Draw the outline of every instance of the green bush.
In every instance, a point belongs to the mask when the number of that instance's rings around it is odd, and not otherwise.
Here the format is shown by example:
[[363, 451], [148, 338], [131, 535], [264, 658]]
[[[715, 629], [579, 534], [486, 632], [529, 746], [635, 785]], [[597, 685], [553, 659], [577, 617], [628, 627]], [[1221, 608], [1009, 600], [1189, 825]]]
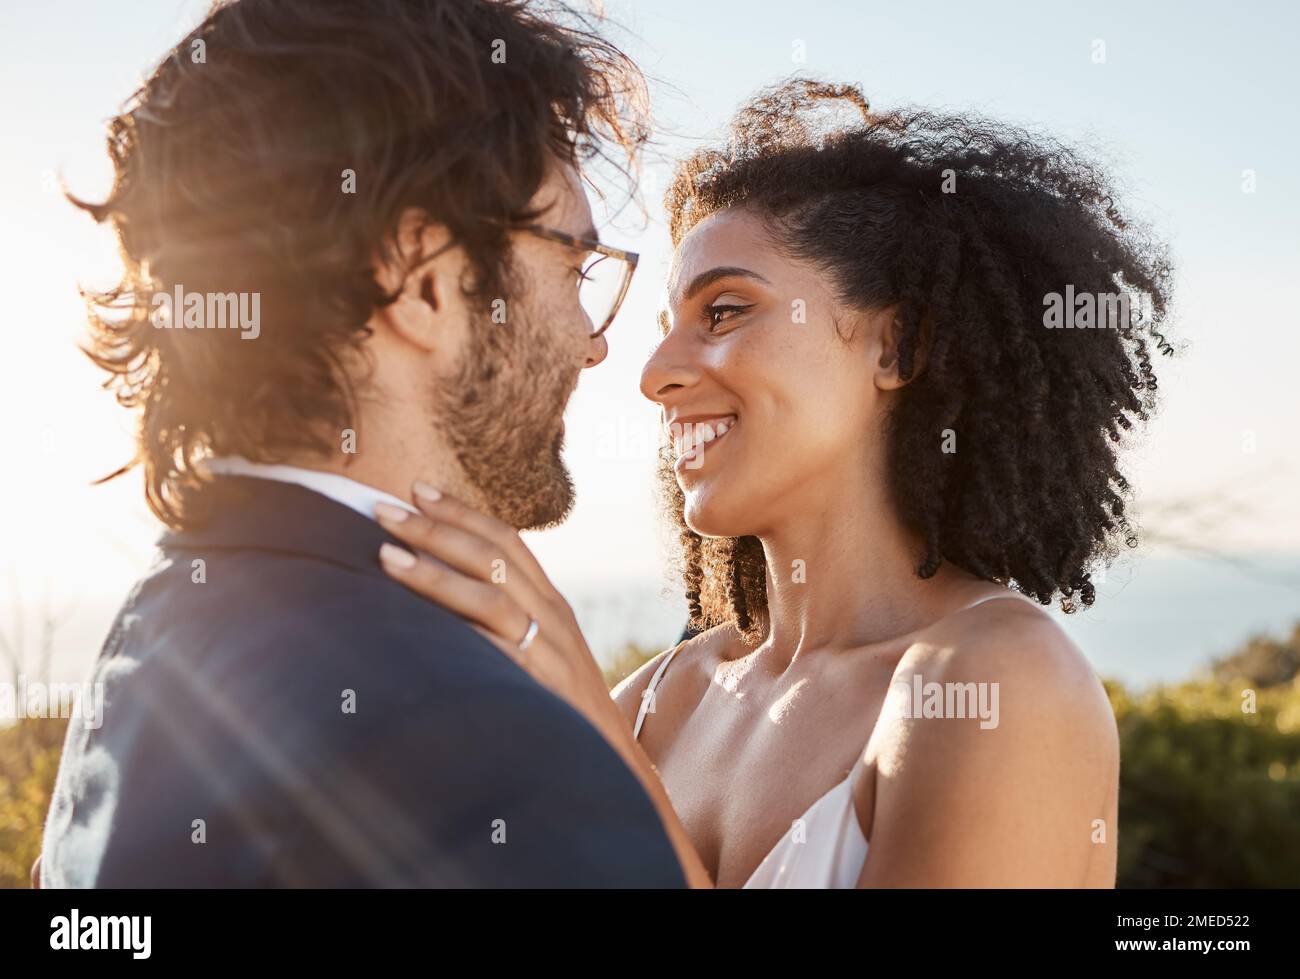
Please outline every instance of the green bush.
[[646, 650], [632, 643], [628, 643], [612, 656], [607, 658], [603, 673], [606, 684], [611, 690], [657, 654], [661, 650]]
[[64, 719], [25, 719], [7, 727], [0, 727], [0, 888], [29, 887], [31, 867], [40, 851], [42, 832], [68, 721]]
[[1300, 681], [1268, 688], [1241, 681], [1209, 680], [1159, 688], [1135, 697], [1108, 683], [1121, 737], [1121, 779], [1119, 812], [1118, 885], [1122, 887], [1300, 887]]

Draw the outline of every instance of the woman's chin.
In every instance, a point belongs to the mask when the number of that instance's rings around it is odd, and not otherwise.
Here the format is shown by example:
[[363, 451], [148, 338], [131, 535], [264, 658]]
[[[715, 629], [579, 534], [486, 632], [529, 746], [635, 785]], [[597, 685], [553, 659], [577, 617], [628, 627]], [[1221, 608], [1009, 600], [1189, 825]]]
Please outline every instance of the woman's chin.
[[718, 538], [744, 536], [752, 532], [752, 522], [744, 516], [752, 511], [738, 500], [728, 500], [724, 494], [717, 492], [715, 487], [694, 486], [685, 491], [685, 503], [684, 518], [688, 528], [703, 537]]

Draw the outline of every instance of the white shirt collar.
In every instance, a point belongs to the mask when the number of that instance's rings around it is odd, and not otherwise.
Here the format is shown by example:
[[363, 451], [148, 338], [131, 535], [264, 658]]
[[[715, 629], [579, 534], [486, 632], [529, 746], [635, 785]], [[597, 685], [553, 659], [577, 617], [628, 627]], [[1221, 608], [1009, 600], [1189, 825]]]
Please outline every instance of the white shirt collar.
[[325, 496], [352, 509], [370, 519], [375, 517], [374, 504], [383, 501], [418, 513], [411, 504], [391, 494], [341, 475], [288, 465], [253, 462], [241, 456], [227, 456], [210, 458], [205, 464], [213, 475], [233, 475], [254, 477], [296, 484]]

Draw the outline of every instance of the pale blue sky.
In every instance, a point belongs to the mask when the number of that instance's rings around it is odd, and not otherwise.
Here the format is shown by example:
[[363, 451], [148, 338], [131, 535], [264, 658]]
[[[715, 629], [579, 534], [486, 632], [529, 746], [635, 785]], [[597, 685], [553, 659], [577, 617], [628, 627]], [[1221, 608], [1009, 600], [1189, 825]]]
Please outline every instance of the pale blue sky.
[[[861, 83], [877, 108], [909, 103], [985, 113], [1049, 131], [1113, 163], [1128, 205], [1171, 240], [1181, 273], [1175, 334], [1187, 352], [1161, 376], [1167, 406], [1132, 460], [1140, 502], [1149, 507], [1227, 485], [1242, 498], [1241, 510], [1196, 529], [1206, 540], [1230, 548], [1300, 550], [1300, 508], [1295, 503], [1300, 325], [1292, 288], [1300, 268], [1300, 142], [1295, 127], [1297, 9], [1288, 3], [1040, 3], [620, 2], [606, 8], [626, 28], [613, 34], [649, 72], [666, 155], [674, 155], [719, 132], [737, 103], [757, 89], [796, 72]], [[129, 425], [72, 349], [83, 323], [75, 281], [101, 282], [113, 271], [111, 240], [60, 200], [51, 175], [61, 170], [74, 190], [95, 195], [107, 185], [102, 125], [151, 64], [195, 22], [207, 4], [188, 0], [132, 0], [128, 3], [9, 0], [0, 9], [0, 100], [8, 139], [0, 161], [0, 273], [8, 305], [6, 348], [14, 355], [0, 397], [9, 437], [0, 533], [7, 562], [64, 590], [120, 595], [143, 562], [156, 529], [140, 507], [138, 478], [99, 490], [85, 485], [128, 455]], [[534, 539], [543, 560], [563, 587], [616, 577], [653, 578], [661, 564], [649, 478], [655, 413], [635, 389], [641, 363], [649, 350], [669, 252], [657, 200], [668, 173], [663, 163], [650, 167], [652, 222], [642, 228], [621, 220], [605, 237], [644, 253], [630, 300], [611, 333], [611, 358], [585, 377], [569, 413], [569, 458], [580, 488], [579, 508], [567, 526]], [[1241, 192], [1246, 169], [1256, 171], [1256, 193]], [[1105, 42], [1105, 63], [1093, 63], [1094, 41]], [[81, 572], [68, 578], [70, 556]], [[807, 62], [794, 62], [801, 41]]]

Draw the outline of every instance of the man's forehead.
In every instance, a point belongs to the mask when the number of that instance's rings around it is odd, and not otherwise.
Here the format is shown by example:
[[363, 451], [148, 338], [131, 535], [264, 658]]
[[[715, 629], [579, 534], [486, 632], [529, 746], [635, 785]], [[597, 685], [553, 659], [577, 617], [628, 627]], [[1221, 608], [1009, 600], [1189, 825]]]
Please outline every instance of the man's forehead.
[[593, 220], [591, 208], [578, 171], [568, 164], [552, 166], [532, 202], [533, 206], [545, 208], [539, 220], [551, 227], [578, 236], [589, 236], [593, 230]]

